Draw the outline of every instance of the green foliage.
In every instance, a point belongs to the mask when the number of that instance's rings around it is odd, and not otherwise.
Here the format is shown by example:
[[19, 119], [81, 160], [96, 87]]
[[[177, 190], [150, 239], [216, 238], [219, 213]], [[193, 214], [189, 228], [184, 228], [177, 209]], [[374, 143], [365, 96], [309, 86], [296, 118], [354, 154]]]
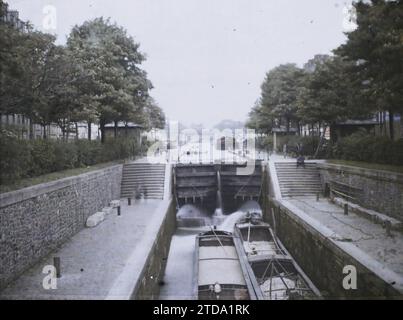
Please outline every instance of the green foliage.
[[328, 157], [337, 159], [369, 162], [382, 164], [403, 165], [403, 139], [393, 141], [385, 137], [370, 136], [366, 133], [362, 132], [358, 132], [341, 139], [336, 144], [328, 146], [327, 155]]
[[257, 138], [256, 145], [257, 148], [260, 149], [266, 150], [268, 151], [273, 149], [273, 138], [271, 135], [267, 135], [267, 136]]
[[140, 153], [140, 148], [134, 139], [109, 139], [103, 144], [99, 141], [78, 140], [76, 141], [66, 142], [59, 140], [47, 140], [43, 139], [33, 140], [21, 140], [11, 131], [2, 130], [0, 133], [0, 172], [1, 184], [9, 184], [19, 179], [39, 176], [49, 173], [70, 169], [95, 165], [95, 164], [134, 157]]
[[288, 145], [287, 146], [287, 153], [291, 155], [296, 156], [300, 154], [310, 157], [314, 155], [319, 143], [320, 138], [317, 136], [303, 136], [293, 135], [289, 136], [282, 137], [281, 141], [277, 144], [277, 151], [282, 153], [284, 144]]
[[261, 87], [262, 93], [260, 102], [261, 108], [260, 112], [266, 114], [269, 118], [276, 119], [281, 125], [282, 121], [289, 132], [289, 130], [291, 121], [298, 121], [297, 112], [297, 99], [304, 73], [303, 71], [293, 64], [287, 64], [285, 65], [281, 65], [268, 72], [264, 81]]
[[53, 144], [54, 156], [54, 160], [53, 171], [60, 171], [68, 169], [72, 169], [80, 166], [78, 159], [78, 154], [79, 146], [75, 143], [66, 143], [59, 141], [49, 142]]
[[28, 142], [24, 140], [20, 140], [13, 132], [4, 130], [0, 130], [0, 180], [1, 184], [3, 184], [11, 182], [15, 179], [19, 179], [27, 176], [28, 171], [31, 163], [32, 163], [31, 158], [30, 146]]
[[318, 124], [322, 127], [327, 126], [331, 128], [332, 143], [336, 140], [332, 128], [334, 124], [350, 119], [359, 119], [371, 117], [377, 111], [389, 111], [390, 137], [394, 138], [393, 113], [403, 114], [403, 18], [403, 7], [401, 1], [374, 0], [366, 1], [361, 0], [353, 3], [357, 13], [357, 29], [347, 34], [348, 40], [345, 44], [334, 50], [335, 56], [317, 55], [306, 63], [302, 71], [291, 64], [280, 65], [268, 72], [261, 87], [262, 91], [260, 99], [255, 105], [249, 115], [248, 127], [267, 133], [273, 128], [283, 124], [289, 125], [290, 120], [302, 124]]
[[31, 148], [31, 154], [32, 158], [31, 169], [29, 172], [29, 176], [36, 176], [44, 174], [53, 171], [54, 165], [55, 167], [55, 162], [56, 158], [54, 150], [54, 142], [45, 140], [39, 139], [38, 140], [34, 140], [30, 142]]
[[348, 34], [348, 41], [335, 50], [337, 54], [355, 63], [352, 73], [358, 80], [366, 82], [373, 105], [379, 107], [386, 111], [403, 112], [403, 75], [403, 60], [402, 56], [403, 52], [403, 5], [400, 1], [372, 0], [370, 1], [359, 1], [353, 4], [356, 10], [357, 16], [357, 29]]
[[101, 131], [105, 124], [115, 121], [134, 122], [148, 128], [165, 126], [165, 115], [148, 93], [153, 85], [148, 79], [146, 72], [139, 67], [145, 59], [145, 55], [139, 51], [139, 47], [123, 28], [102, 18], [84, 22], [81, 26], [75, 26], [70, 33], [66, 46], [55, 45], [55, 36], [37, 31], [21, 32], [1, 21], [4, 12], [0, 12], [0, 63], [1, 67], [0, 88], [0, 114], [21, 114], [30, 118], [33, 122], [44, 126], [55, 122], [65, 133], [74, 123], [81, 122], [101, 123]]

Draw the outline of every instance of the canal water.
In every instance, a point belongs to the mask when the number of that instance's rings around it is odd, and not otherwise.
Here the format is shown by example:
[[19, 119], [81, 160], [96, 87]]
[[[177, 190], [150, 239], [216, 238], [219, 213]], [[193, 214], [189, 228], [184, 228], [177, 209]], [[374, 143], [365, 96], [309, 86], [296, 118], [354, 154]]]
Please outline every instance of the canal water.
[[212, 225], [217, 225], [217, 229], [232, 232], [235, 224], [239, 219], [246, 215], [247, 212], [261, 212], [259, 204], [254, 201], [247, 201], [235, 212], [229, 215], [222, 215], [221, 210], [217, 209], [213, 215], [209, 214], [204, 210], [191, 205], [184, 206], [178, 211], [177, 216], [182, 218], [188, 216], [205, 219], [207, 226], [188, 228], [178, 228], [172, 238], [164, 277], [161, 285], [159, 298], [162, 300], [188, 300], [193, 299], [193, 289], [192, 285], [193, 277], [195, 250], [195, 243], [197, 234], [201, 232], [210, 230]]

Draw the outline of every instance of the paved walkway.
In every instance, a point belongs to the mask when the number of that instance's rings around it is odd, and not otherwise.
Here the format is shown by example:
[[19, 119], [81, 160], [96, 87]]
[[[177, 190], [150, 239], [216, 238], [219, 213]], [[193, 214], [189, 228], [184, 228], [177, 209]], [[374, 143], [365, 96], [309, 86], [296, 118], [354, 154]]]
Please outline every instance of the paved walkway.
[[[75, 235], [58, 250], [54, 252], [26, 272], [22, 276], [0, 293], [0, 299], [90, 299], [119, 298], [126, 299], [144, 264], [147, 256], [147, 248], [151, 245], [165, 215], [168, 202], [161, 200], [138, 200], [128, 208], [127, 202], [121, 201], [121, 216], [117, 216], [116, 209], [106, 216], [106, 220], [94, 228], [85, 228]], [[42, 273], [43, 266], [53, 264], [53, 257], [60, 257], [62, 277], [57, 280], [57, 290], [45, 290], [42, 285], [43, 280], [46, 275]], [[127, 265], [130, 265], [131, 270], [127, 270]], [[123, 282], [123, 286], [119, 285]]]
[[392, 231], [392, 236], [387, 236], [386, 231], [380, 224], [376, 224], [369, 220], [359, 216], [351, 212], [347, 215], [344, 215], [344, 210], [339, 206], [332, 203], [327, 199], [321, 199], [317, 202], [315, 197], [298, 197], [300, 198], [285, 199], [281, 200], [282, 203], [327, 237], [335, 242], [359, 261], [390, 283], [395, 282], [395, 287], [403, 291], [403, 234], [396, 231]]

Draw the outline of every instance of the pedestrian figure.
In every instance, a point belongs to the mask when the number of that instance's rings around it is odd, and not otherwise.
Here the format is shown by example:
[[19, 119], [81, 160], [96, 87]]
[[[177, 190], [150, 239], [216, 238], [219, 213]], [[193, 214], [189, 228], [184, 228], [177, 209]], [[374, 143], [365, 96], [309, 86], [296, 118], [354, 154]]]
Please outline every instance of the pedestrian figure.
[[284, 158], [288, 157], [287, 156], [287, 144], [284, 144], [283, 146], [283, 150]]
[[300, 155], [297, 159], [297, 167], [296, 165], [297, 169], [299, 166], [303, 166], [301, 167], [305, 168], [305, 157], [302, 155]]

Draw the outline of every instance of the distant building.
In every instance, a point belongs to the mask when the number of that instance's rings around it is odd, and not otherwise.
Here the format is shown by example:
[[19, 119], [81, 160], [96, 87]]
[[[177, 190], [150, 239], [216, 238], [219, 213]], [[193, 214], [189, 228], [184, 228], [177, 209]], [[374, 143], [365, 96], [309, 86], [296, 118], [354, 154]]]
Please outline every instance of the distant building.
[[138, 143], [140, 144], [143, 131], [144, 131], [144, 127], [140, 125], [130, 122], [126, 123], [122, 122], [118, 122], [116, 128], [114, 123], [106, 124], [105, 127], [105, 137], [106, 139], [115, 137], [128, 137], [135, 138]]
[[[344, 137], [352, 134], [360, 130], [364, 129], [370, 134], [377, 136], [390, 136], [390, 129], [389, 116], [388, 112], [377, 112], [372, 118], [355, 120], [351, 119], [336, 124], [334, 129], [337, 137]], [[395, 140], [403, 138], [403, 121], [402, 117], [397, 113], [394, 117], [394, 136]]]
[[[31, 125], [31, 119], [21, 114], [0, 114], [0, 125], [4, 127], [8, 127], [13, 129], [17, 133], [20, 138], [28, 139], [31, 131], [33, 139], [40, 138], [46, 135], [46, 137], [54, 139], [60, 139], [63, 137], [63, 133], [60, 127], [54, 124], [51, 124], [44, 127], [38, 124], [32, 123]], [[12, 27], [21, 32], [29, 32], [29, 24], [19, 19], [19, 12], [15, 10], [10, 10], [8, 4], [0, 1], [0, 24], [7, 24]], [[82, 138], [88, 138], [88, 127], [86, 123], [78, 123], [76, 128], [73, 124], [69, 130], [69, 139]], [[99, 139], [99, 126], [92, 124], [91, 127], [91, 139]]]
[[1, 9], [0, 7], [1, 18], [1, 22], [10, 25], [16, 29], [22, 32], [24, 32], [28, 31], [28, 23], [25, 22], [19, 19], [19, 12], [15, 10], [9, 10], [8, 4], [3, 2], [0, 3]]

